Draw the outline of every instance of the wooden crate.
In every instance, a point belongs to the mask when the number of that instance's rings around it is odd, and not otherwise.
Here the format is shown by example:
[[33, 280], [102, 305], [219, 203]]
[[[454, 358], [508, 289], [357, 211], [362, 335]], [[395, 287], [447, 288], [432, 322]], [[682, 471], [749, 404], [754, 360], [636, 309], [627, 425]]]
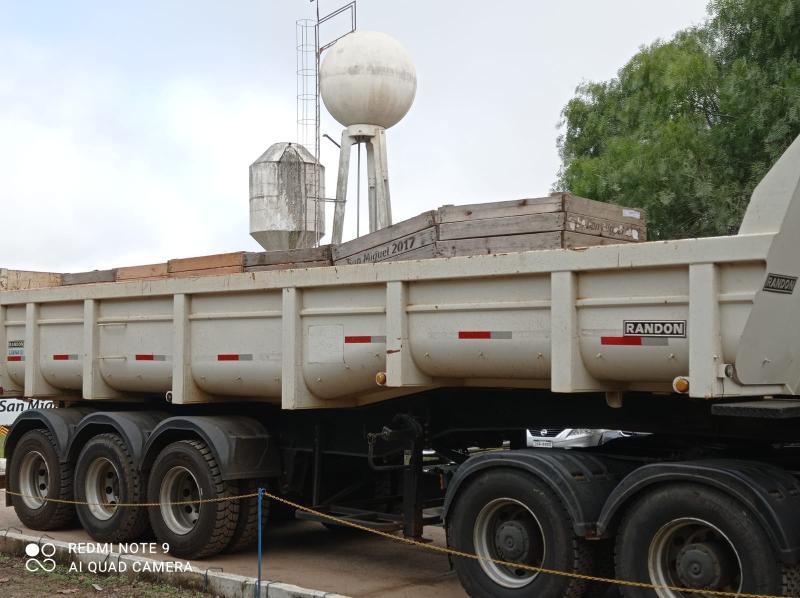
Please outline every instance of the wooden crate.
[[438, 240], [437, 211], [429, 211], [415, 217], [339, 245], [332, 247], [333, 264], [354, 264], [369, 263], [401, 259], [401, 255], [416, 251], [433, 244]]
[[462, 205], [446, 205], [439, 209], [439, 222], [444, 223], [517, 216], [529, 214], [542, 214], [560, 212], [568, 212], [637, 225], [646, 226], [646, 215], [642, 210], [629, 208], [579, 197], [566, 192], [557, 192], [545, 197], [524, 199], [509, 201]]
[[73, 273], [66, 273], [62, 275], [62, 285], [67, 286], [71, 285], [104, 283], [116, 281], [117, 269], [110, 269], [108, 270], [97, 270], [85, 272]]
[[142, 280], [154, 280], [167, 278], [168, 274], [168, 263], [164, 263], [125, 267], [117, 268], [116, 281]]
[[640, 211], [577, 197], [567, 193], [560, 193], [543, 198], [462, 206], [446, 206], [440, 209], [439, 218], [440, 240], [464, 239], [537, 233], [563, 230], [627, 241], [638, 242], [646, 239], [646, 228], [644, 214]]
[[244, 258], [245, 252], [234, 252], [229, 253], [169, 260], [167, 264], [168, 277], [173, 278], [184, 278], [188, 277], [218, 275], [234, 273], [240, 273], [244, 271]]
[[28, 290], [32, 289], [45, 288], [60, 286], [62, 275], [57, 273], [15, 270], [3, 268], [0, 268], [0, 291]]
[[279, 270], [301, 268], [322, 267], [332, 265], [330, 244], [314, 248], [308, 248], [280, 251], [275, 251], [252, 253], [244, 253], [244, 268], [245, 272]]

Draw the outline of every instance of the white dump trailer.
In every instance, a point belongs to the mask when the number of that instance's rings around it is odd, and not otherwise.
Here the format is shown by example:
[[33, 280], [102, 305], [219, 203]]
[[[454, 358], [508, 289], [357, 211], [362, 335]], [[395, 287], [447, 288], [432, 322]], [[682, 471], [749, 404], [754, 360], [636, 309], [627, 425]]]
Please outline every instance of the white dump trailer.
[[[738, 236], [469, 257], [76, 286], [0, 293], [0, 345], [8, 350], [0, 365], [0, 384], [5, 395], [60, 400], [65, 408], [23, 413], [8, 440], [10, 498], [25, 526], [46, 530], [70, 521], [71, 507], [46, 498], [73, 498], [97, 504], [77, 508], [81, 523], [96, 539], [118, 541], [152, 530], [180, 556], [203, 556], [247, 546], [255, 529], [254, 501], [202, 502], [262, 485], [318, 508], [385, 529], [400, 527], [410, 536], [420, 536], [425, 523], [446, 523], [452, 547], [498, 560], [586, 573], [601, 571], [616, 544], [618, 577], [664, 585], [769, 594], [798, 591], [800, 548], [800, 462], [797, 455], [800, 375], [800, 294], [794, 291], [800, 271], [800, 141], [795, 142], [756, 189]], [[471, 596], [578, 596], [588, 589], [585, 582], [490, 562], [455, 559], [454, 566]], [[535, 426], [629, 429], [653, 435], [626, 437], [592, 450], [523, 449], [526, 429]], [[682, 596], [677, 590], [626, 588], [627, 596]], [[147, 509], [115, 506], [145, 499], [165, 504]], [[473, 456], [474, 447], [510, 447]], [[189, 508], [167, 504], [178, 499], [199, 501]], [[436, 451], [438, 462], [422, 460], [425, 448]]]

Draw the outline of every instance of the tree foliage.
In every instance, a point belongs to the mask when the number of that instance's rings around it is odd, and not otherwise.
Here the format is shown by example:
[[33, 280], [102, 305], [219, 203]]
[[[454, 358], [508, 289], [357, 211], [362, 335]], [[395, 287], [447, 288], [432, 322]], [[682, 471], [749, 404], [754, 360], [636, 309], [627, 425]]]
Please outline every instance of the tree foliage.
[[679, 32], [669, 41], [658, 41], [640, 50], [610, 81], [583, 83], [563, 110], [559, 146], [562, 162], [557, 187], [586, 197], [646, 209], [650, 238], [674, 238], [728, 234], [737, 230], [753, 188], [777, 158], [800, 133], [800, 0], [712, 0], [708, 8], [709, 16], [704, 25]]

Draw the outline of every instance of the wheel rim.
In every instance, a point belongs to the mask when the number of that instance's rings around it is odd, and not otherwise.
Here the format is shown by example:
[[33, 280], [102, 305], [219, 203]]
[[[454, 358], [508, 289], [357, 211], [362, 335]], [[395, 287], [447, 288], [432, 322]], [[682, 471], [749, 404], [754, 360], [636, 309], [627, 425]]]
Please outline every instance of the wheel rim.
[[488, 577], [498, 585], [508, 588], [520, 588], [530, 584], [539, 574], [526, 569], [505, 566], [495, 563], [492, 559], [538, 567], [542, 566], [547, 551], [541, 525], [531, 510], [521, 502], [510, 498], [498, 498], [486, 504], [479, 513], [476, 519], [473, 538], [476, 552], [480, 558], [479, 563]]
[[[743, 579], [741, 559], [733, 543], [718, 527], [704, 520], [695, 518], [681, 518], [670, 522], [660, 528], [651, 542], [648, 554], [648, 569], [652, 583], [659, 586], [683, 587], [689, 589], [706, 589], [712, 591], [741, 592]], [[680, 598], [692, 596], [704, 596], [704, 594], [676, 592], [665, 588], [656, 588], [659, 598]]]
[[201, 490], [194, 475], [186, 468], [181, 466], [175, 466], [168, 471], [161, 485], [160, 496], [160, 508], [163, 520], [172, 533], [184, 536], [193, 530], [199, 518], [201, 506], [199, 502], [201, 498]]
[[85, 494], [88, 508], [92, 516], [100, 520], [108, 520], [116, 513], [120, 495], [120, 477], [116, 466], [108, 459], [104, 457], [98, 457], [91, 462], [87, 470], [85, 486]]
[[20, 492], [22, 500], [27, 507], [34, 509], [38, 509], [43, 506], [48, 495], [49, 487], [49, 468], [45, 459], [41, 453], [37, 451], [30, 451], [23, 457], [20, 468]]

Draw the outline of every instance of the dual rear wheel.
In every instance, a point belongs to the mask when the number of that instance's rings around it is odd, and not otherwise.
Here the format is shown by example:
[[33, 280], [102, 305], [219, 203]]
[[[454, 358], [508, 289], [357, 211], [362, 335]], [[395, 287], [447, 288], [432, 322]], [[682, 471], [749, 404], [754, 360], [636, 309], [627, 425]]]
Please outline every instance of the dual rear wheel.
[[[686, 483], [661, 486], [643, 495], [628, 507], [619, 526], [614, 549], [607, 540], [589, 542], [576, 536], [571, 518], [559, 499], [543, 481], [517, 470], [495, 470], [477, 474], [455, 499], [448, 521], [448, 544], [455, 549], [480, 558], [454, 557], [453, 565], [463, 586], [471, 597], [525, 598], [620, 596], [619, 586], [581, 579], [583, 575], [646, 583], [653, 587], [620, 586], [624, 598], [692, 598], [705, 595], [703, 589], [719, 594], [799, 595], [800, 567], [789, 567], [779, 561], [772, 543], [753, 513], [737, 500], [708, 486]], [[570, 575], [559, 575], [538, 569], [564, 572]]]

